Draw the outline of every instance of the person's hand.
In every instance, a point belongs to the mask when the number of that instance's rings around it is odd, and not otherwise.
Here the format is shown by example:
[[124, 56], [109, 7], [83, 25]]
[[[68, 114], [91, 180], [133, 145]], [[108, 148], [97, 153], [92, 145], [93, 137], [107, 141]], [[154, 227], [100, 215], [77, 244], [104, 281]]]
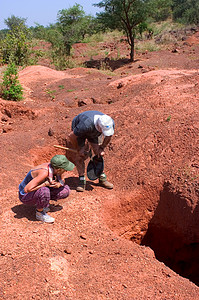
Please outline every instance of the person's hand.
[[83, 146], [78, 152], [80, 157], [85, 158], [89, 156], [89, 148], [87, 146]]
[[57, 182], [53, 184], [53, 187], [55, 188], [59, 188], [63, 185], [59, 182]]
[[45, 188], [46, 187], [49, 187], [50, 185], [50, 183], [47, 179], [44, 183]]
[[98, 151], [98, 156], [104, 156], [105, 152], [103, 147], [101, 146], [99, 146]]
[[52, 180], [51, 184], [49, 181], [48, 183], [50, 184], [48, 185], [49, 187], [58, 188], [62, 186], [61, 183], [55, 180]]

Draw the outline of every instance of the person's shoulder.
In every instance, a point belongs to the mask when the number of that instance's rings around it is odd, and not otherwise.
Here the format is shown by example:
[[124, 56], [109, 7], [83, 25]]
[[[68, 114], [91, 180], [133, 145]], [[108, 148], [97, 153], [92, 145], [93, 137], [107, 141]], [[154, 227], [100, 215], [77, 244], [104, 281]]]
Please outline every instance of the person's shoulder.
[[50, 163], [51, 162], [46, 162], [44, 163], [43, 163], [39, 166], [42, 168], [47, 168]]
[[36, 171], [38, 173], [44, 173], [48, 172], [48, 167], [50, 163], [42, 163], [42, 164], [35, 166], [37, 167], [32, 168], [32, 171]]

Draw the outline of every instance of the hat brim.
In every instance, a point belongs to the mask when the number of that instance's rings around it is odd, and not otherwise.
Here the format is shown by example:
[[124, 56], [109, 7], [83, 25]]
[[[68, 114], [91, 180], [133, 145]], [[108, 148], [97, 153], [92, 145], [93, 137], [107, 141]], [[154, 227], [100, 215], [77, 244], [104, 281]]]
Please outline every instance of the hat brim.
[[103, 130], [102, 132], [104, 136], [112, 136], [114, 134], [114, 130], [112, 126], [111, 128], [107, 130]]
[[73, 163], [69, 161], [67, 165], [68, 166], [63, 166], [62, 168], [67, 171], [72, 171], [74, 169], [75, 165]]

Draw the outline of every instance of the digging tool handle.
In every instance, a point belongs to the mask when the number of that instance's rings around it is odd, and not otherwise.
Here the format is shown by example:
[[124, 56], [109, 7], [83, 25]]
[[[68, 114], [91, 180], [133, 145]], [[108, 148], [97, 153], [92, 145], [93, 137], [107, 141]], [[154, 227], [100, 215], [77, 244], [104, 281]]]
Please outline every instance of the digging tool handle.
[[66, 150], [76, 153], [79, 152], [77, 150], [65, 147], [58, 145], [54, 145], [54, 147]]

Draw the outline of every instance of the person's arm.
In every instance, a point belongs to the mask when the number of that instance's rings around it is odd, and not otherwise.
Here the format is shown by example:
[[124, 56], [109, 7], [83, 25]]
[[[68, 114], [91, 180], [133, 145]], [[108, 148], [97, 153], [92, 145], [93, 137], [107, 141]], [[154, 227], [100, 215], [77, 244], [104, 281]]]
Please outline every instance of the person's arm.
[[24, 191], [26, 193], [27, 193], [38, 190], [39, 188], [47, 186], [50, 186], [50, 184], [48, 180], [47, 181], [48, 171], [46, 170], [40, 170], [39, 172], [38, 170], [38, 175], [34, 178], [25, 186]]
[[103, 142], [100, 146], [99, 144], [99, 148], [98, 155], [99, 155], [103, 156], [105, 153], [105, 151], [104, 150], [111, 140], [111, 137], [113, 136], [107, 136], [105, 137], [104, 138]]
[[104, 138], [103, 143], [100, 145], [103, 149], [107, 147], [106, 146], [110, 143], [112, 136], [107, 136], [105, 137]]

